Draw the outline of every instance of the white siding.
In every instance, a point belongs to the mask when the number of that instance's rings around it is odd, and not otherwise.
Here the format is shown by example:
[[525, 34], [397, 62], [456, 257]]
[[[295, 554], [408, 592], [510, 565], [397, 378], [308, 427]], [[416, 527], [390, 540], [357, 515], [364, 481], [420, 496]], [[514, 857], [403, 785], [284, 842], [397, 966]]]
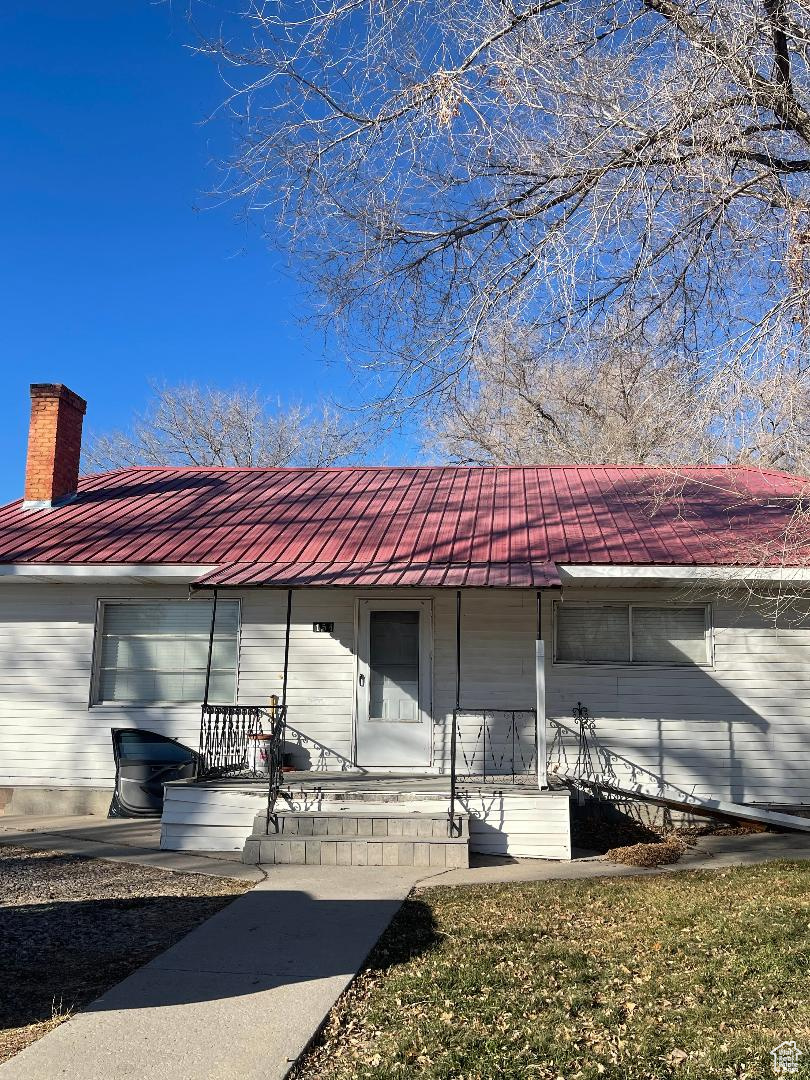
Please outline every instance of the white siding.
[[[472, 793], [461, 800], [462, 809], [469, 813], [470, 851], [493, 855], [554, 859], [571, 859], [568, 793], [493, 792]], [[168, 787], [161, 828], [161, 847], [172, 850], [221, 851], [241, 851], [252, 829], [255, 816], [265, 810], [265, 794], [262, 789], [227, 791], [215, 786], [174, 784]], [[390, 809], [400, 812], [447, 813], [447, 797], [419, 797], [411, 801], [403, 795], [397, 802], [379, 806], [381, 817]], [[306, 799], [296, 800], [295, 809], [299, 812], [326, 810], [329, 806], [315, 797], [310, 805]], [[372, 804], [365, 801], [357, 804], [367, 811]]]
[[[96, 607], [99, 598], [184, 598], [188, 591], [182, 587], [149, 586], [105, 587], [14, 583], [0, 586], [0, 786], [110, 787], [115, 776], [109, 736], [111, 727], [147, 727], [196, 747], [199, 735], [199, 706], [165, 706], [89, 705]], [[356, 598], [371, 593], [313, 589], [294, 592], [288, 686], [288, 725], [306, 736], [305, 745], [312, 768], [340, 768], [352, 759], [355, 670], [354, 646]], [[463, 705], [532, 707], [534, 694], [533, 627], [534, 593], [482, 592], [465, 595], [463, 611]], [[242, 605], [238, 699], [244, 703], [265, 703], [282, 688], [286, 591], [246, 590], [240, 594]], [[455, 698], [455, 592], [410, 591], [398, 595], [432, 597], [434, 606], [434, 756], [438, 766], [450, 760], [446, 736]], [[313, 633], [313, 622], [333, 621], [333, 634]], [[396, 591], [379, 594], [396, 598]]]
[[[474, 712], [479, 709], [533, 709], [535, 705], [535, 651], [536, 595], [533, 591], [471, 590], [463, 592], [461, 628], [461, 707], [473, 714], [460, 717], [461, 746], [473, 770], [480, 767], [482, 759], [481, 717]], [[435, 603], [435, 625], [434, 757], [439, 766], [449, 771], [450, 756], [449, 737], [455, 700], [456, 656], [456, 631], [455, 592], [447, 591], [437, 595]], [[533, 721], [524, 714], [520, 728], [526, 746], [531, 747], [534, 741]], [[498, 738], [499, 721], [495, 722], [496, 759], [502, 758], [506, 749]], [[465, 766], [460, 755], [458, 765], [460, 770]], [[488, 752], [487, 757], [492, 763], [492, 754]]]
[[[736, 801], [793, 804], [810, 801], [810, 628], [774, 629], [751, 607], [720, 601], [713, 603], [714, 663], [711, 667], [648, 665], [553, 665], [550, 646], [552, 614], [550, 597], [544, 603], [544, 629], [547, 636], [547, 713], [572, 730], [572, 710], [579, 700], [596, 720], [595, 739], [602, 768], [612, 769], [619, 778], [635, 777], [639, 783], [655, 783], [657, 779], [688, 793]], [[683, 593], [662, 590], [602, 590], [568, 589], [565, 595], [580, 600], [684, 600]], [[577, 755], [574, 737], [565, 740], [569, 764]]]
[[[548, 714], [570, 726], [572, 708], [581, 700], [596, 719], [596, 735], [617, 771], [639, 768], [696, 794], [752, 802], [810, 803], [810, 629], [773, 630], [751, 610], [718, 603], [714, 609], [715, 664], [711, 667], [553, 665], [551, 653], [551, 598], [544, 599]], [[111, 726], [144, 726], [197, 746], [199, 707], [88, 706], [97, 597], [185, 597], [186, 588], [161, 586], [102, 588], [87, 585], [5, 584], [0, 587], [0, 786], [110, 787], [114, 778], [109, 732]], [[290, 726], [307, 734], [312, 767], [338, 768], [352, 757], [352, 721], [355, 689], [354, 638], [355, 600], [360, 593], [338, 590], [303, 590], [294, 594], [288, 701]], [[534, 592], [472, 590], [464, 593], [462, 633], [462, 706], [530, 709], [534, 704]], [[263, 703], [281, 690], [286, 593], [247, 589], [243, 593], [239, 701]], [[400, 595], [432, 596], [434, 607], [434, 760], [439, 767], [449, 762], [448, 730], [455, 698], [455, 592], [411, 590]], [[661, 590], [575, 590], [576, 598], [651, 599], [675, 594]], [[314, 621], [334, 621], [334, 634], [313, 634]], [[466, 719], [465, 744], [473, 742], [479, 721]]]
[[0, 786], [111, 787], [114, 779], [110, 727], [146, 727], [197, 746], [199, 735], [199, 707], [193, 705], [173, 707], [89, 706], [97, 597], [185, 597], [188, 591], [181, 588], [104, 588], [47, 584], [25, 585], [16, 584], [0, 586]]
[[569, 800], [567, 792], [529, 796], [524, 793], [510, 793], [508, 789], [496, 794], [471, 795], [460, 801], [470, 815], [470, 851], [486, 854], [530, 858], [561, 859], [571, 859]]

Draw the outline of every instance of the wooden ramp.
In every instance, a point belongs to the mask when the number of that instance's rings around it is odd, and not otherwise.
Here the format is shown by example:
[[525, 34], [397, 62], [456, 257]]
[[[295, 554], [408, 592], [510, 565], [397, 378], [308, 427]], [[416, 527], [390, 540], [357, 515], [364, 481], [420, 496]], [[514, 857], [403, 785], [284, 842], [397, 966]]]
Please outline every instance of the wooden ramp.
[[699, 814], [737, 819], [785, 829], [810, 833], [810, 819], [779, 812], [727, 801], [701, 798], [681, 791], [666, 793], [659, 788], [637, 783], [621, 783], [616, 780], [596, 777], [586, 778], [556, 767], [552, 774], [572, 786], [589, 787], [598, 790], [634, 798], [673, 809], [690, 811]]

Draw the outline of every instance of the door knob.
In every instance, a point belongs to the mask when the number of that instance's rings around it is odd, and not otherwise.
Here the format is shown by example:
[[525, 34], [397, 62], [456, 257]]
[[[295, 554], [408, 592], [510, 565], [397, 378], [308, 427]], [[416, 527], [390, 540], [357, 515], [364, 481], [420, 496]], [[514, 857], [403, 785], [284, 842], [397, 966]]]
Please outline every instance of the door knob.
[[359, 684], [362, 688], [365, 684], [365, 675], [360, 673], [359, 678]]

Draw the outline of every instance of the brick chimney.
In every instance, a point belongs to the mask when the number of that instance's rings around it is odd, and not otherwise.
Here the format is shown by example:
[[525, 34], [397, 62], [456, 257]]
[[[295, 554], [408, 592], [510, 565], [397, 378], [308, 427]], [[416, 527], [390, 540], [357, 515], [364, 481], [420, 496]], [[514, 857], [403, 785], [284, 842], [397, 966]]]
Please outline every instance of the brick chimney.
[[24, 505], [35, 507], [48, 506], [77, 492], [83, 418], [87, 402], [62, 384], [31, 384], [31, 407], [25, 485]]

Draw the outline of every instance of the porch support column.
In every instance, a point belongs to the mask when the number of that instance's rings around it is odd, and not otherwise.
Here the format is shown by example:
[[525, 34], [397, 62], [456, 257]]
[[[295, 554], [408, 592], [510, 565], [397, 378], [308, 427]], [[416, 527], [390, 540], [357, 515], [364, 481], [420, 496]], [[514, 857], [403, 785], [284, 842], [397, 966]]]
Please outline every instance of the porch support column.
[[212, 655], [215, 632], [215, 627], [217, 611], [218, 590], [215, 586], [213, 592], [212, 609], [209, 636], [209, 640], [203, 704], [207, 706], [209, 698], [210, 681], [212, 662]]
[[449, 836], [459, 836], [461, 832], [460, 822], [456, 821], [455, 813], [456, 793], [456, 764], [458, 729], [458, 714], [460, 707], [461, 681], [461, 590], [456, 590], [456, 667], [455, 690], [455, 703], [452, 718], [450, 741], [450, 789], [449, 812]]
[[456, 670], [455, 693], [455, 708], [457, 712], [460, 708], [461, 680], [461, 609], [462, 595], [460, 590], [457, 590], [456, 595]]
[[285, 637], [284, 659], [281, 703], [282, 709], [282, 715], [286, 718], [287, 691], [291, 626], [291, 615], [293, 590], [288, 588], [287, 595]]
[[542, 633], [542, 592], [538, 589], [536, 603], [536, 637], [535, 660], [536, 690], [536, 741], [538, 786], [542, 790], [548, 788], [547, 767], [546, 709], [545, 664], [545, 649]]

